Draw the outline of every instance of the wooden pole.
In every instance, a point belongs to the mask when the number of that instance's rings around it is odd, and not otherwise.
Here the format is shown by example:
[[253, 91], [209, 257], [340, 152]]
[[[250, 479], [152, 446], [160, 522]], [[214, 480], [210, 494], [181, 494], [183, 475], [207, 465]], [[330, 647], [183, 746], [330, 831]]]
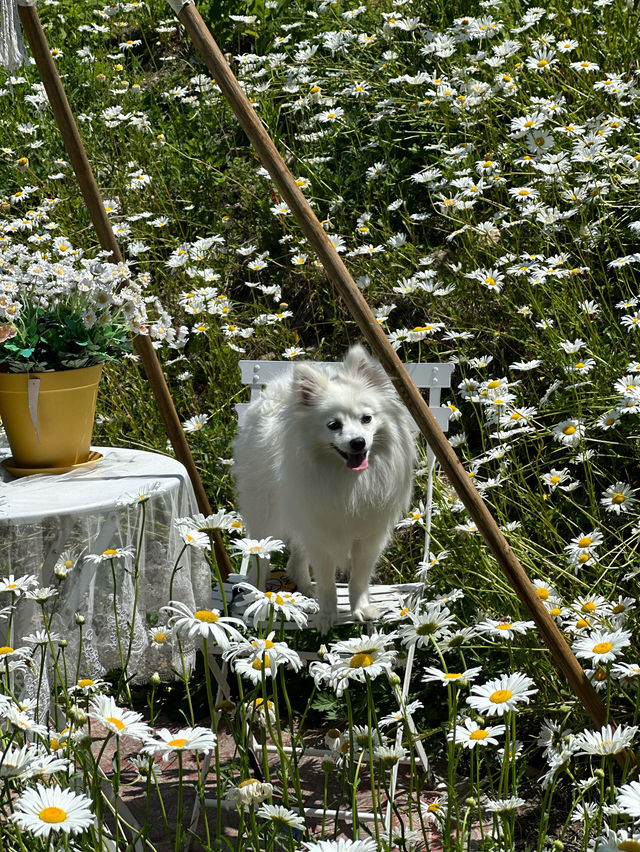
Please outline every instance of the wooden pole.
[[329, 278], [344, 301], [366, 339], [390, 377], [442, 467], [510, 583], [537, 626], [554, 659], [596, 725], [601, 726], [606, 723], [606, 711], [604, 705], [560, 631], [539, 598], [523, 567], [511, 549], [494, 518], [471, 481], [418, 389], [412, 381], [405, 367], [392, 347], [345, 265], [339, 256], [238, 82], [192, 0], [167, 0], [177, 14], [274, 182], [321, 261]]
[[[108, 217], [80, 135], [36, 9], [35, 5], [21, 5], [18, 0], [20, 21], [28, 41], [79, 185], [83, 198], [102, 248], [111, 252], [111, 261], [122, 262], [123, 257]], [[176, 457], [186, 468], [192, 484], [200, 511], [207, 516], [212, 511], [200, 475], [193, 458], [155, 350], [148, 336], [139, 334], [134, 340], [136, 349], [141, 359]], [[229, 557], [224, 547], [220, 533], [217, 529], [214, 533], [214, 546], [216, 558], [223, 578], [227, 577], [231, 570]]]

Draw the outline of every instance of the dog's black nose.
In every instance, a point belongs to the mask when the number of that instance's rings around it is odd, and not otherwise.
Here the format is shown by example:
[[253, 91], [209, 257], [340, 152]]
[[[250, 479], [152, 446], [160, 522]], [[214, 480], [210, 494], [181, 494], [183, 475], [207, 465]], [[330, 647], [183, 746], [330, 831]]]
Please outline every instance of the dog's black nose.
[[350, 447], [353, 452], [362, 452], [366, 446], [366, 442], [364, 438], [359, 437], [350, 440]]

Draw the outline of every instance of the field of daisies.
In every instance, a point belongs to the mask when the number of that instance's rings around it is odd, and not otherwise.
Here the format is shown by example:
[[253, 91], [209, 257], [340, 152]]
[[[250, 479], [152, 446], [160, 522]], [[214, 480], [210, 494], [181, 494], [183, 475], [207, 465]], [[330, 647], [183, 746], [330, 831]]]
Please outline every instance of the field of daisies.
[[[399, 600], [395, 614], [367, 631], [342, 627], [325, 636], [303, 628], [315, 603], [292, 591], [270, 596], [245, 587], [246, 616], [238, 618], [224, 595], [210, 543], [218, 528], [238, 568], [244, 551], [261, 549], [281, 571], [287, 558], [279, 542], [247, 540], [235, 511], [231, 459], [236, 403], [243, 400], [238, 358], [336, 359], [361, 336], [189, 40], [166, 3], [42, 0], [38, 10], [129, 270], [153, 318], [148, 326], [216, 514], [179, 520], [184, 543], [209, 563], [215, 599], [191, 609], [169, 598], [147, 627], [148, 643], [200, 650], [174, 676], [133, 687], [128, 670], [102, 671], [83, 658], [67, 666], [66, 650], [82, 630], [83, 613], [62, 633], [51, 628], [57, 597], [77, 573], [81, 552], [65, 552], [48, 587], [33, 573], [17, 577], [0, 564], [0, 636], [8, 635], [16, 612], [36, 601], [42, 628], [0, 648], [0, 852], [222, 850], [349, 852], [384, 850], [640, 851], [640, 784], [637, 761], [640, 688], [638, 593], [640, 522], [638, 423], [640, 408], [639, 180], [640, 176], [638, 33], [640, 15], [634, 0], [465, 0], [427, 4], [418, 0], [202, 0], [199, 6], [243, 87], [402, 359], [454, 363], [448, 436], [606, 707], [609, 724], [597, 728], [557, 670], [534, 627], [448, 482], [436, 472], [430, 547], [424, 552], [426, 465], [417, 470], [413, 505], [378, 567], [384, 582], [425, 580], [423, 598]], [[74, 265], [98, 256], [98, 246], [34, 64], [0, 75], [0, 268], [19, 267], [55, 288]], [[171, 452], [141, 366], [133, 354], [105, 369], [94, 442]], [[52, 702], [24, 701], [16, 685], [25, 671], [52, 682]], [[131, 569], [137, 542], [105, 557], [114, 571]], [[230, 690], [221, 700], [207, 658], [225, 666]], [[4, 322], [13, 297], [0, 280], [0, 317]], [[146, 805], [132, 815], [125, 803], [134, 792]], [[319, 659], [303, 667], [303, 652], [321, 649]], [[402, 687], [407, 658], [414, 659], [411, 679]], [[310, 808], [309, 782], [318, 795]]]

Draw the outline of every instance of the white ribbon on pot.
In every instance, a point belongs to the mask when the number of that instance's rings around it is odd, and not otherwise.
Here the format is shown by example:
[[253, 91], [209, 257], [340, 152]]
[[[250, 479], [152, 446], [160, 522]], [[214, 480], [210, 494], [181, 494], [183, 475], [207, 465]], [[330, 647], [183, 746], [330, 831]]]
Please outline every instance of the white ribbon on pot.
[[38, 424], [38, 403], [40, 383], [40, 377], [28, 377], [28, 406], [31, 420], [38, 442], [40, 443]]
[[15, 70], [25, 64], [28, 60], [28, 54], [23, 40], [18, 11], [18, 6], [37, 6], [37, 0], [0, 0], [0, 65], [10, 72]]

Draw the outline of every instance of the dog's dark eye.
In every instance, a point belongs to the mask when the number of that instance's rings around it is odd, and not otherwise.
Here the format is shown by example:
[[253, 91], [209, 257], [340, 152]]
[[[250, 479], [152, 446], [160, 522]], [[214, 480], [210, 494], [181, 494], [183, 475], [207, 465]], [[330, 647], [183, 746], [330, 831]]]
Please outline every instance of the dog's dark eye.
[[366, 414], [361, 416], [360, 421], [362, 424], [366, 424], [370, 423], [372, 419], [372, 415], [368, 414]]
[[331, 431], [337, 431], [341, 429], [342, 425], [340, 421], [336, 419], [331, 419], [333, 420], [328, 421], [327, 426]]

